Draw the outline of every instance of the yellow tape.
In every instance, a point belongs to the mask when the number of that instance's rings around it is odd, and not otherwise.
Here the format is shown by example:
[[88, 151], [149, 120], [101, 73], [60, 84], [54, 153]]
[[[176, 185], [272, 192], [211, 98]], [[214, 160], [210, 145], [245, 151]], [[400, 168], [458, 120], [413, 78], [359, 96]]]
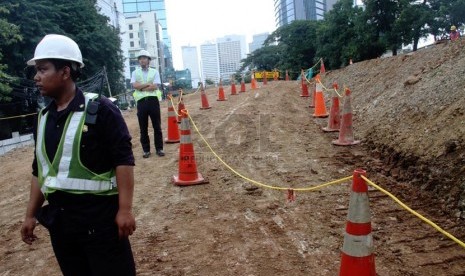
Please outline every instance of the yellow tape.
[[0, 120], [5, 120], [17, 118], [21, 118], [37, 114], [37, 111], [36, 113], [32, 113], [20, 115], [15, 116], [7, 117], [0, 118]]
[[361, 175], [362, 180], [363, 179], [372, 186], [387, 195], [400, 205], [400, 206], [408, 211], [422, 220], [450, 239], [454, 241], [462, 247], [465, 248], [465, 243], [455, 237], [449, 233], [444, 230], [433, 222], [428, 219], [415, 211], [409, 207], [389, 192], [385, 190], [368, 179], [365, 176]]
[[240, 177], [258, 186], [270, 189], [277, 190], [288, 190], [290, 189], [296, 191], [313, 191], [331, 185], [336, 184], [350, 180], [353, 176], [346, 177], [341, 179], [314, 186], [313, 187], [301, 188], [281, 187], [264, 184], [260, 182], [256, 181], [245, 176], [238, 172], [225, 162], [213, 149], [201, 133], [189, 113], [187, 114], [193, 126], [203, 141], [210, 150], [215, 157], [225, 166], [231, 171]]
[[325, 91], [333, 91], [331, 90], [335, 91], [336, 95], [337, 94], [341, 99], [342, 97], [341, 93], [340, 95], [336, 88], [330, 89], [326, 88], [321, 81], [322, 80], [317, 80], [318, 83], [321, 84], [321, 85]]

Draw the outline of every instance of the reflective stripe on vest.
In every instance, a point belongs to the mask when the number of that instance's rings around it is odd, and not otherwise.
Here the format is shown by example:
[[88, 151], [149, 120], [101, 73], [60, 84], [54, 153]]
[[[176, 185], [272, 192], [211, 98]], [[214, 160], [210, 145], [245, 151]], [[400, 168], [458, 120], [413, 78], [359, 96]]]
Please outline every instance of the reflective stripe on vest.
[[[135, 72], [135, 76], [136, 82], [137, 82], [141, 84], [153, 84], [155, 79], [156, 74], [156, 70], [153, 68], [148, 68], [147, 77], [146, 81], [145, 79], [144, 81], [142, 69], [141, 68], [137, 68]], [[135, 90], [133, 94], [134, 99], [136, 102], [143, 98], [151, 96], [158, 97], [158, 100], [161, 100], [162, 96], [162, 92], [158, 89], [154, 91], [147, 91]]]
[[54, 159], [51, 163], [47, 156], [44, 140], [46, 122], [48, 117], [48, 113], [42, 116], [40, 112], [37, 136], [37, 145], [36, 154], [38, 163], [39, 175], [39, 183], [44, 194], [50, 193], [56, 190], [66, 190], [71, 192], [82, 193], [83, 191], [96, 192], [107, 192], [116, 188], [116, 180], [113, 170], [102, 174], [97, 174], [92, 172], [83, 166], [80, 160], [79, 152], [80, 142], [84, 124], [87, 105], [88, 101], [93, 99], [86, 94], [85, 97], [85, 107], [84, 111], [76, 112], [71, 112], [67, 119]]

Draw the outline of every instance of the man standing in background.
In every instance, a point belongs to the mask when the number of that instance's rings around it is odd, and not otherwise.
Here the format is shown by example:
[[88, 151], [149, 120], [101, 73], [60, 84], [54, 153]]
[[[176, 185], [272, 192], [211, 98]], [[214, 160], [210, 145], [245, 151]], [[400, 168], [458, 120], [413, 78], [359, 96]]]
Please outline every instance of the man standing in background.
[[151, 56], [149, 52], [145, 50], [141, 50], [138, 56], [140, 67], [133, 72], [131, 78], [131, 83], [135, 91], [133, 94], [137, 107], [137, 113], [140, 130], [140, 140], [143, 150], [143, 158], [147, 158], [151, 155], [150, 146], [150, 139], [148, 133], [148, 118], [150, 117], [154, 131], [154, 142], [157, 156], [164, 156], [163, 147], [163, 142], [161, 126], [160, 106], [159, 101], [162, 100], [162, 93], [159, 89], [161, 83], [160, 74], [156, 69], [149, 67]]

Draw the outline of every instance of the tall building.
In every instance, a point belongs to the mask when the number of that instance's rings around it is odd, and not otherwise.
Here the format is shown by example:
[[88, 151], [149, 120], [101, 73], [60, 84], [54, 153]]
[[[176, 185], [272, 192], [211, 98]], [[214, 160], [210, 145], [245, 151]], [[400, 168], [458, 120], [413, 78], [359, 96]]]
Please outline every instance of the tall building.
[[269, 33], [263, 33], [259, 34], [253, 35], [253, 39], [251, 43], [249, 43], [249, 53], [251, 53], [256, 50], [262, 47], [264, 42], [267, 38], [269, 35]]
[[163, 47], [161, 26], [158, 21], [155, 12], [139, 12], [141, 13], [130, 15], [126, 15], [127, 32], [127, 36], [129, 40], [129, 46], [130, 72], [132, 73], [138, 65], [137, 56], [141, 50], [147, 50], [152, 56], [150, 67], [151, 66], [163, 73], [165, 64], [163, 61]]
[[201, 77], [199, 67], [199, 62], [197, 48], [196, 46], [183, 46], [181, 47], [182, 51], [182, 55], [183, 65], [184, 69], [189, 69], [191, 76], [192, 83], [192, 87], [197, 87], [199, 82], [201, 81]]
[[121, 48], [124, 59], [124, 76], [126, 80], [130, 78], [129, 53], [128, 51], [129, 47], [129, 39], [127, 33], [127, 26], [125, 22], [125, 18], [123, 14], [122, 4], [122, 0], [97, 0], [97, 7], [99, 8], [99, 12], [109, 18], [109, 24], [120, 30]]
[[164, 62], [166, 67], [172, 67], [172, 55], [171, 40], [168, 34], [166, 15], [165, 0], [122, 0], [123, 6], [123, 11], [125, 15], [133, 16], [136, 14], [147, 12], [155, 12], [158, 20], [161, 26], [163, 41], [162, 50], [164, 54]]
[[213, 43], [206, 43], [201, 45], [200, 46], [201, 65], [202, 71], [202, 79], [203, 81], [208, 79], [218, 83], [220, 75], [219, 70], [219, 64], [217, 44]]
[[288, 24], [295, 20], [322, 20], [324, 17], [324, 13], [330, 10], [337, 0], [275, 0], [275, 15], [277, 26], [280, 27]]
[[231, 35], [221, 38], [217, 38], [218, 57], [219, 71], [221, 79], [228, 79], [240, 68], [241, 60], [246, 57], [246, 43], [245, 36], [239, 35]]

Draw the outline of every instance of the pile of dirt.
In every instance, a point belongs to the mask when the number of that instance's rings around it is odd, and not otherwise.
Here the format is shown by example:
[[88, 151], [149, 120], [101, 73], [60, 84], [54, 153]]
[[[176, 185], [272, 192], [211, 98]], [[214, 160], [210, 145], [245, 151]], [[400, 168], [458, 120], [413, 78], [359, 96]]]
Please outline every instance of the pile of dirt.
[[349, 87], [353, 93], [354, 125], [358, 137], [362, 139], [372, 155], [383, 160], [382, 165], [373, 168], [372, 164], [365, 164], [371, 170], [375, 169], [401, 182], [407, 182], [423, 190], [432, 190], [438, 199], [445, 201], [445, 210], [465, 219], [465, 77], [465, 39], [457, 42], [433, 45], [408, 54], [356, 63], [341, 70], [334, 71], [327, 74], [327, 79], [338, 82]]

